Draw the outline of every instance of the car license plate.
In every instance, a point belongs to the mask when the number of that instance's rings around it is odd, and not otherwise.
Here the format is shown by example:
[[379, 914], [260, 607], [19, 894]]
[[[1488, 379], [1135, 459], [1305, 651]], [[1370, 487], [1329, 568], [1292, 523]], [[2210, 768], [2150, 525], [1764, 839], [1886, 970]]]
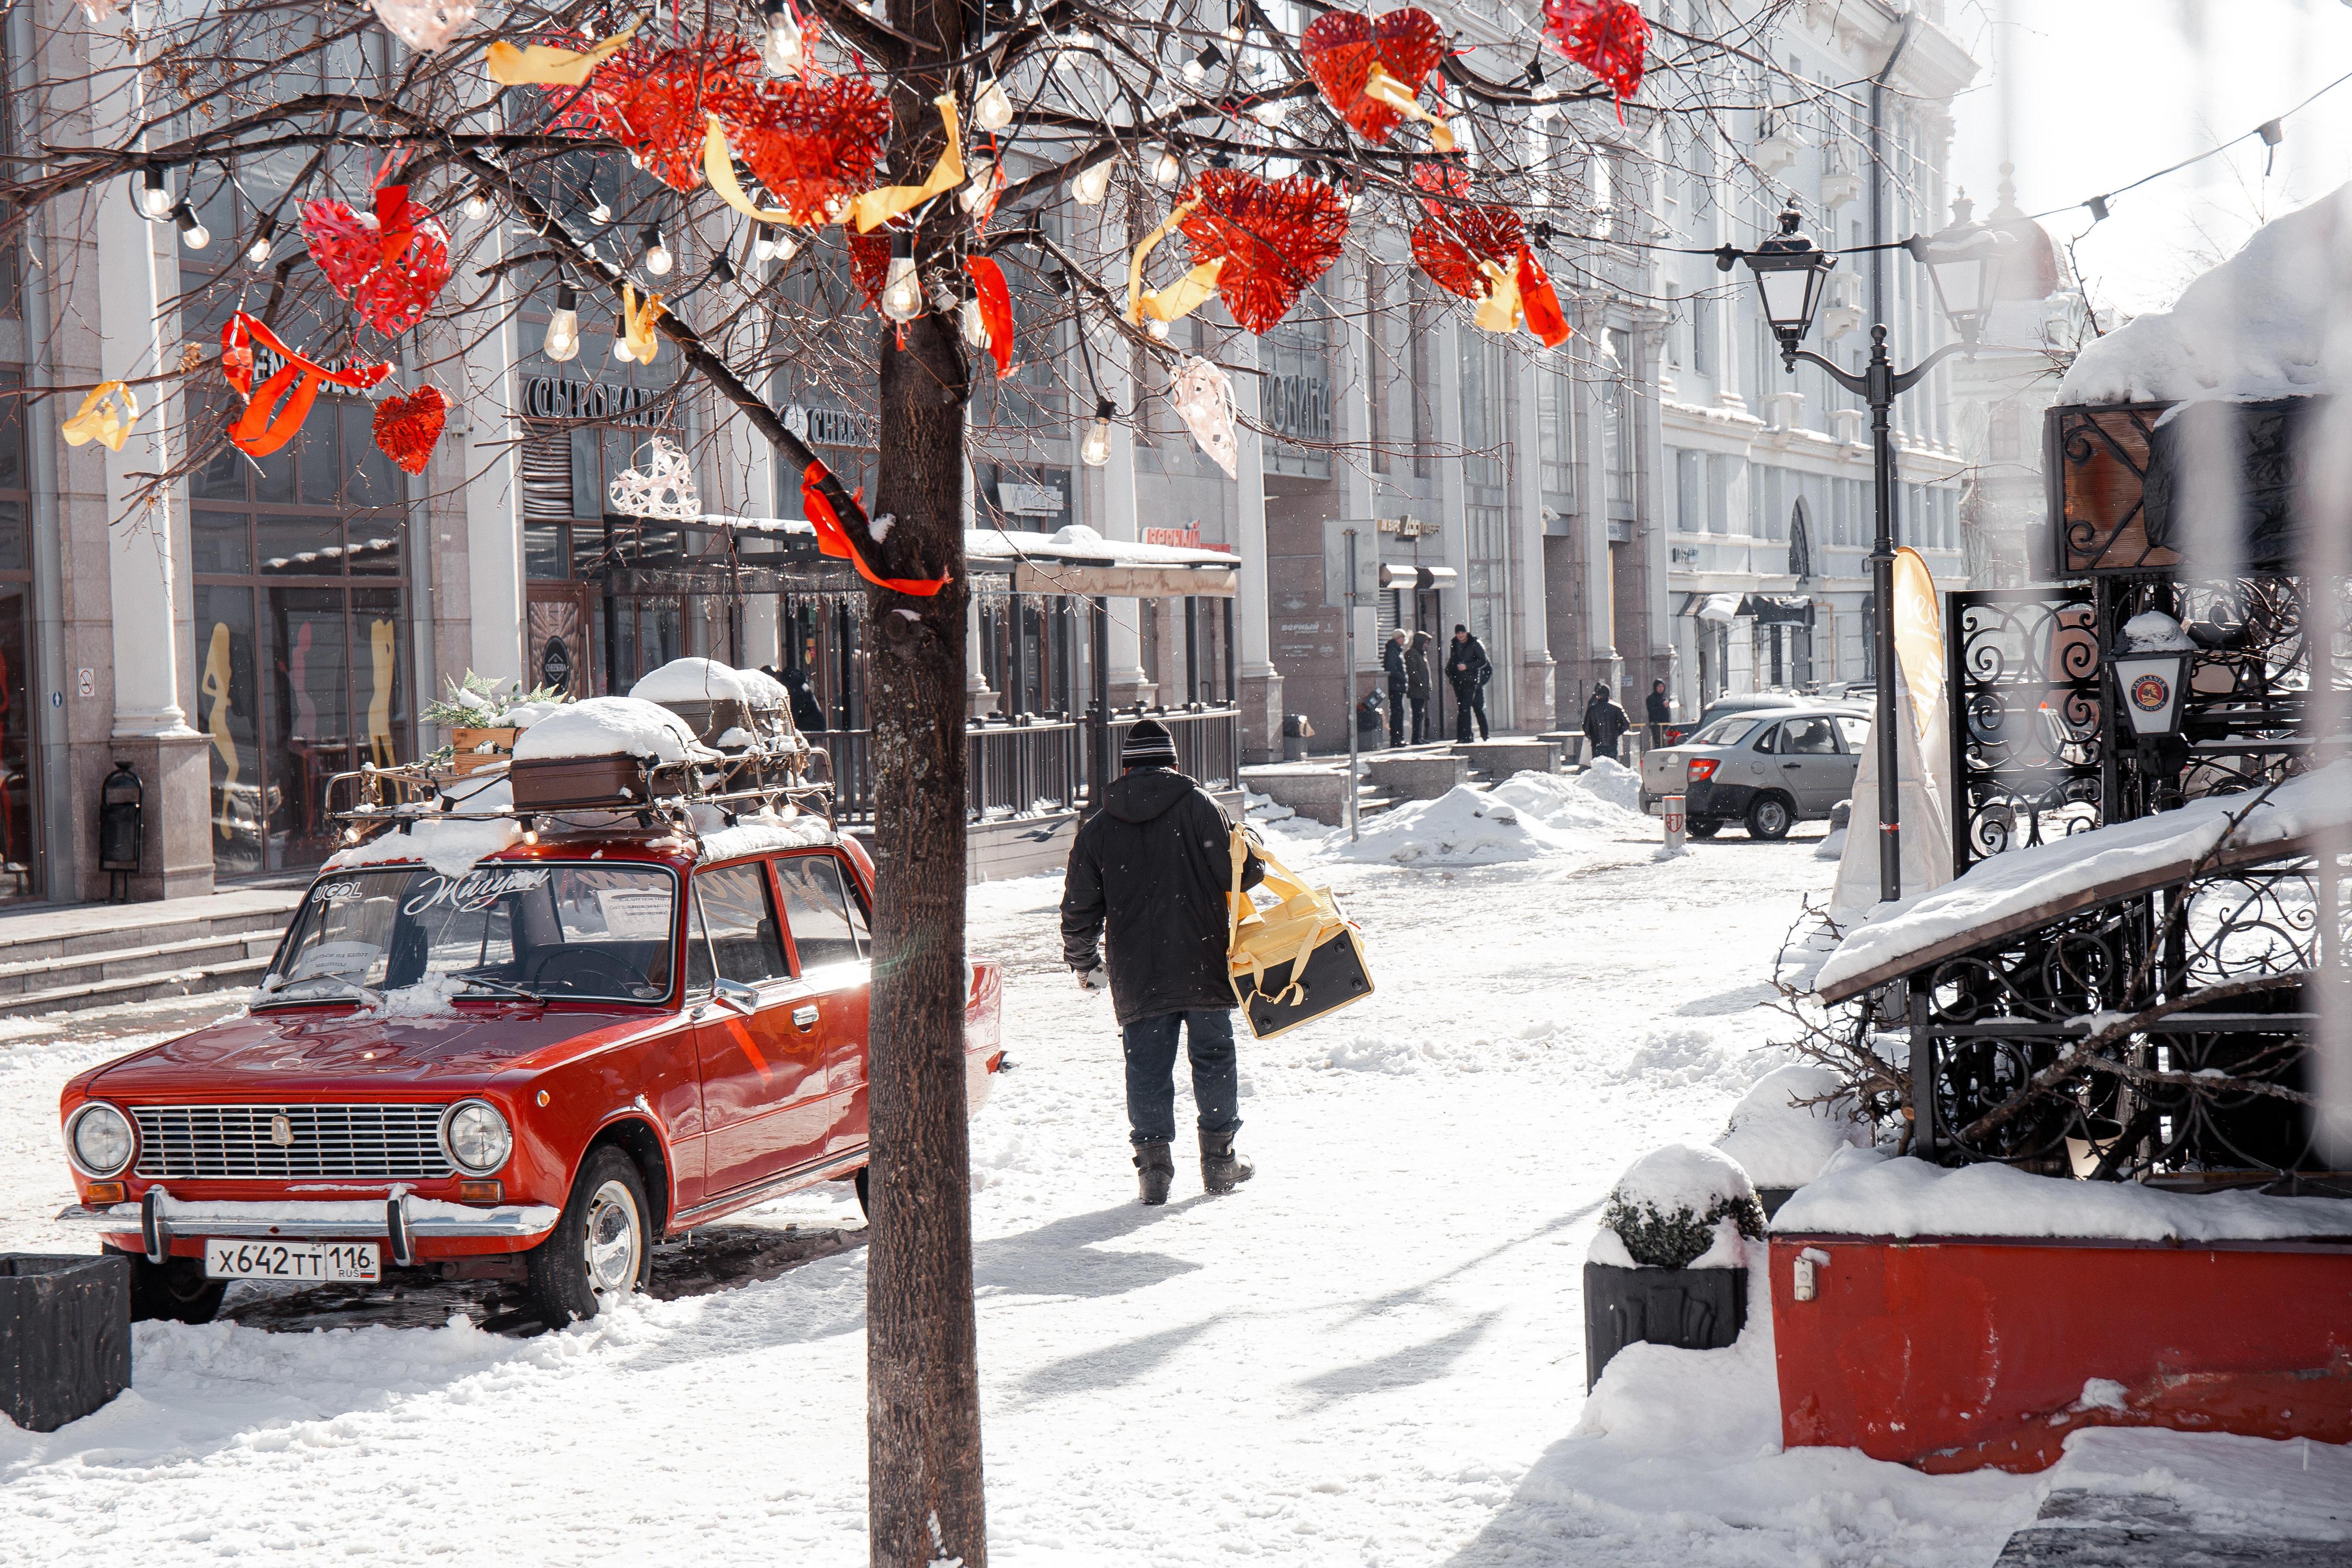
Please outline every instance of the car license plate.
[[205, 1277], [217, 1279], [266, 1279], [296, 1283], [373, 1282], [381, 1279], [378, 1244], [369, 1243], [320, 1243], [207, 1239], [205, 1252]]

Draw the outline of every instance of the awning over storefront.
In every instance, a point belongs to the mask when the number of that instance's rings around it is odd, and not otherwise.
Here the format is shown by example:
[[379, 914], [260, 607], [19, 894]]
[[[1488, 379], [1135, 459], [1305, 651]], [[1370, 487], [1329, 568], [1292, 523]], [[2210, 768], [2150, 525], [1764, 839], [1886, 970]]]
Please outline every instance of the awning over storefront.
[[1713, 594], [1706, 596], [1697, 603], [1692, 612], [1700, 619], [1717, 622], [1728, 622], [1742, 614], [1740, 595], [1729, 594]]
[[[1009, 576], [1014, 593], [1097, 597], [1232, 597], [1239, 567], [1236, 556], [1221, 551], [1105, 539], [1081, 524], [1052, 533], [988, 528], [968, 529], [964, 537], [968, 570], [976, 575]], [[786, 559], [829, 564], [818, 554], [814, 526], [801, 520], [708, 518], [706, 523], [729, 525], [744, 537], [782, 541]], [[777, 555], [748, 555], [746, 564], [773, 565]]]

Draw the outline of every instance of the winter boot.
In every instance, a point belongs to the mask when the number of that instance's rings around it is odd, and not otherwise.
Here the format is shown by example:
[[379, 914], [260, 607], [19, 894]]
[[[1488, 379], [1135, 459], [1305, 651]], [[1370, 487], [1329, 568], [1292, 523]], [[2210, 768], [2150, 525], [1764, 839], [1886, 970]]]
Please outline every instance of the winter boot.
[[1174, 1171], [1171, 1144], [1161, 1142], [1136, 1145], [1133, 1162], [1139, 1173], [1139, 1202], [1146, 1205], [1162, 1205], [1167, 1202]]
[[1234, 1132], [1212, 1133], [1202, 1130], [1199, 1134], [1202, 1179], [1205, 1190], [1213, 1195], [1229, 1193], [1240, 1183], [1248, 1181], [1255, 1173], [1252, 1162], [1234, 1152]]

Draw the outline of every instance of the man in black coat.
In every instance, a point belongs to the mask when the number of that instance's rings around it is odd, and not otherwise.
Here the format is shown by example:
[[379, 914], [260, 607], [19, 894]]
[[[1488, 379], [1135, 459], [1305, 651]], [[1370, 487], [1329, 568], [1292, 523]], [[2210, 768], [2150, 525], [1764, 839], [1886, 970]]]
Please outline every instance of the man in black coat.
[[1480, 640], [1469, 633], [1465, 626], [1458, 623], [1446, 658], [1447, 676], [1455, 696], [1457, 717], [1457, 743], [1472, 741], [1472, 721], [1475, 713], [1478, 740], [1490, 738], [1483, 691], [1492, 673], [1491, 661]]
[[[1106, 971], [1097, 939], [1108, 945], [1108, 986], [1123, 1035], [1129, 1118], [1142, 1203], [1164, 1205], [1173, 1175], [1174, 1093], [1172, 1079], [1180, 1029], [1185, 1034], [1193, 1082], [1204, 1189], [1223, 1194], [1254, 1174], [1254, 1166], [1232, 1147], [1239, 1125], [1237, 1062], [1231, 1014], [1235, 1003], [1229, 977], [1231, 824], [1217, 802], [1179, 772], [1172, 737], [1160, 722], [1145, 717], [1134, 724], [1120, 749], [1123, 775], [1106, 790], [1102, 805], [1078, 828], [1069, 855], [1061, 914], [1066, 959], [1084, 990], [1104, 989]], [[1244, 889], [1263, 880], [1264, 868], [1253, 853], [1243, 869]]]
[[1426, 630], [1415, 630], [1404, 658], [1409, 699], [1412, 706], [1411, 741], [1414, 745], [1425, 742], [1430, 739], [1427, 710], [1432, 689], [1431, 648], [1433, 639]]
[[1409, 681], [1406, 650], [1408, 634], [1400, 626], [1383, 647], [1382, 659], [1388, 690], [1389, 721], [1391, 746], [1402, 747], [1406, 742], [1406, 707]]
[[1672, 722], [1671, 704], [1666, 693], [1665, 683], [1663, 679], [1656, 679], [1645, 703], [1645, 717], [1649, 729], [1649, 743], [1654, 750], [1665, 745], [1664, 731]]
[[1613, 761], [1619, 760], [1620, 742], [1631, 721], [1624, 710], [1614, 702], [1612, 688], [1598, 684], [1583, 714], [1584, 731], [1591, 745], [1594, 760], [1605, 756]]

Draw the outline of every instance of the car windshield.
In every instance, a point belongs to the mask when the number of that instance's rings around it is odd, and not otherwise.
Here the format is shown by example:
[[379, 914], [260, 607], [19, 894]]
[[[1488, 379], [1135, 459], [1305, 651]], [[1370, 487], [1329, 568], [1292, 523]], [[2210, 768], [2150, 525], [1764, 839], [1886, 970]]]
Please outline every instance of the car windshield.
[[1727, 746], [1738, 744], [1757, 728], [1761, 720], [1734, 716], [1721, 719], [1701, 730], [1687, 744], [1706, 746]]
[[377, 992], [411, 986], [432, 976], [475, 983], [483, 995], [525, 994], [539, 999], [661, 1000], [671, 989], [677, 878], [661, 868], [533, 864], [482, 866], [457, 877], [418, 868], [363, 868], [326, 874], [313, 886], [294, 923], [276, 971], [266, 984], [278, 1002], [314, 1001], [353, 994], [354, 984]]

